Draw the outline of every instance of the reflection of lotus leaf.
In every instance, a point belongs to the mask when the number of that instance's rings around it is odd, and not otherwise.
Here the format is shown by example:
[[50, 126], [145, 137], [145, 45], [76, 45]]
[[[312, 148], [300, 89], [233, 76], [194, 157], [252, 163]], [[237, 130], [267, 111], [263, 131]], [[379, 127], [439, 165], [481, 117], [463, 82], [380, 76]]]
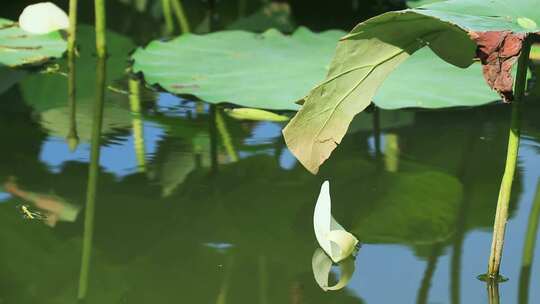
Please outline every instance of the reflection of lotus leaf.
[[[47, 110], [41, 113], [41, 124], [49, 133], [51, 135], [63, 138], [67, 137], [70, 126], [70, 116], [69, 109], [67, 106]], [[132, 121], [131, 118], [130, 113], [124, 109], [110, 104], [106, 109], [103, 120], [102, 134], [110, 134], [120, 129], [124, 129], [130, 126]], [[93, 108], [91, 104], [85, 103], [78, 105], [76, 117], [78, 138], [83, 141], [90, 142], [92, 130], [92, 114]]]
[[367, 215], [359, 214], [353, 230], [358, 236], [362, 242], [371, 243], [399, 243], [408, 244], [431, 243], [447, 240], [454, 232], [458, 205], [462, 197], [462, 186], [456, 178], [436, 171], [427, 172], [410, 173], [384, 174], [383, 184], [386, 190], [382, 196], [376, 199], [378, 208]]
[[320, 173], [327, 178], [334, 181], [333, 192], [333, 198], [341, 203], [334, 206], [334, 214], [336, 218], [344, 219], [343, 224], [348, 227], [353, 227], [349, 230], [357, 236], [361, 243], [397, 243], [410, 245], [439, 242], [452, 236], [455, 230], [455, 223], [459, 204], [462, 198], [462, 185], [455, 177], [431, 167], [414, 162], [404, 160], [400, 160], [400, 171], [393, 173], [386, 172], [375, 163], [346, 155], [336, 154], [336, 160], [332, 160]]
[[[20, 84], [25, 102], [30, 105], [38, 112], [42, 114], [44, 127], [59, 136], [65, 137], [69, 129], [70, 118], [68, 104], [68, 78], [59, 74], [33, 74], [25, 78]], [[76, 86], [77, 130], [81, 139], [87, 141], [90, 137], [90, 131], [93, 112], [93, 106], [95, 98], [96, 60], [93, 54], [94, 41], [95, 37], [93, 27], [82, 25], [78, 27], [78, 42], [81, 46], [81, 55], [76, 61]], [[125, 75], [125, 70], [127, 63], [124, 56], [133, 48], [133, 43], [128, 38], [112, 32], [107, 32], [109, 56], [107, 63], [107, 81], [110, 83]], [[123, 102], [127, 103], [127, 96], [106, 90], [106, 100], [104, 114], [103, 134], [119, 128], [128, 128], [131, 124], [131, 115], [129, 110], [114, 105], [111, 99], [119, 100], [116, 104]]]
[[40, 64], [52, 58], [61, 57], [67, 48], [67, 44], [58, 31], [43, 35], [38, 35], [30, 34], [22, 30], [12, 21], [0, 18], [0, 65], [15, 66], [34, 64]]

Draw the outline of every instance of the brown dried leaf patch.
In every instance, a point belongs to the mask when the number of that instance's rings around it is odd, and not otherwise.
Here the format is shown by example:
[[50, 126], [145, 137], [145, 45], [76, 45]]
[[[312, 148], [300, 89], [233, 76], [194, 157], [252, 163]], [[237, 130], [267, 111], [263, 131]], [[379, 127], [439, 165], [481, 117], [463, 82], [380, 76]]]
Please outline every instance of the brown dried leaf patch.
[[513, 89], [512, 67], [520, 55], [524, 39], [526, 38], [526, 34], [519, 33], [519, 34], [508, 31], [489, 31], [485, 32], [471, 32], [470, 35], [477, 45], [477, 56], [481, 61], [483, 65], [483, 74], [486, 81], [491, 88], [499, 93], [505, 103], [514, 100]]

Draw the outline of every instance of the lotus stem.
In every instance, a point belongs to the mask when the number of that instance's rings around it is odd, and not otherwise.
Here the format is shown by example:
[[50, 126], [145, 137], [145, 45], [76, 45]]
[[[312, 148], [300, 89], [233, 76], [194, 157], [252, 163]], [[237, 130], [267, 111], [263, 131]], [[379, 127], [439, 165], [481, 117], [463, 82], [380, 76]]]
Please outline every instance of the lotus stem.
[[171, 0], [161, 0], [162, 4], [164, 18], [165, 20], [166, 30], [166, 34], [169, 35], [173, 33], [174, 31], [173, 17], [171, 9]]
[[95, 20], [96, 42], [96, 48], [98, 57], [105, 58], [107, 53], [106, 48], [106, 19], [105, 4], [105, 0], [95, 0]]
[[515, 83], [515, 98], [512, 104], [511, 124], [510, 128], [505, 169], [500, 188], [494, 224], [491, 251], [488, 266], [487, 280], [500, 280], [499, 273], [502, 256], [506, 225], [508, 217], [508, 209], [510, 200], [512, 184], [514, 179], [517, 162], [520, 138], [521, 110], [521, 105], [524, 95], [526, 87], [527, 63], [529, 59], [530, 47], [530, 42], [527, 38], [523, 43], [522, 51], [518, 60], [517, 73]]
[[519, 283], [518, 304], [528, 304], [528, 293], [530, 280], [531, 268], [533, 260], [540, 215], [540, 181], [537, 186], [537, 190], [534, 201], [529, 214], [528, 224], [523, 248], [522, 263], [520, 273]]
[[94, 107], [92, 131], [91, 144], [90, 161], [87, 190], [85, 212], [84, 229], [82, 249], [82, 254], [78, 293], [78, 299], [81, 300], [86, 297], [88, 286], [88, 278], [90, 267], [91, 255], [93, 239], [94, 220], [97, 186], [99, 169], [100, 149], [101, 127], [102, 129], [106, 72], [105, 74], [106, 64], [105, 58], [98, 58], [96, 85], [96, 98]]
[[69, 50], [68, 57], [68, 96], [70, 120], [70, 127], [69, 132], [66, 138], [70, 151], [74, 151], [78, 145], [79, 139], [77, 132], [76, 117], [76, 72], [75, 57], [75, 53]]
[[134, 144], [138, 166], [139, 172], [145, 172], [145, 147], [144, 134], [143, 123], [141, 118], [140, 101], [140, 88], [139, 81], [135, 79], [129, 79], [129, 92], [130, 109], [132, 113], [132, 124], [134, 140]]
[[78, 0], [70, 0], [69, 3], [69, 18], [68, 41], [68, 56], [72, 56], [75, 54], [76, 46], [76, 39], [77, 17], [77, 6]]
[[181, 0], [169, 0], [172, 1], [172, 7], [176, 16], [178, 20], [181, 32], [185, 34], [185, 33], [189, 33], [191, 32], [189, 22], [185, 13]]

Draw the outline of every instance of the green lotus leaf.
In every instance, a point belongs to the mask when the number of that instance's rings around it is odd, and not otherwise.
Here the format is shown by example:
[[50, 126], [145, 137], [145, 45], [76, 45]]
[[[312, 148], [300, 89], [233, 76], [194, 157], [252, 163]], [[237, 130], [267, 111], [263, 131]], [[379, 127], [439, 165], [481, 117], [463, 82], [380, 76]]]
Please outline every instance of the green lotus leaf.
[[[461, 68], [466, 68], [472, 65], [477, 54], [486, 55], [481, 57], [489, 85], [506, 100], [512, 99], [511, 66], [519, 55], [525, 36], [539, 31], [540, 13], [536, 8], [537, 2], [524, 0], [510, 2], [501, 0], [486, 1], [478, 0], [455, 0], [428, 4], [416, 9], [410, 9], [382, 14], [357, 25], [349, 34], [340, 40], [326, 79], [312, 90], [302, 101], [303, 106], [284, 130], [285, 140], [291, 151], [307, 169], [314, 174], [341, 141], [354, 116], [365, 109], [373, 101], [378, 104], [376, 94], [383, 83], [395, 69], [417, 51], [427, 47], [446, 62]], [[430, 107], [472, 106], [490, 102], [493, 98], [486, 98], [483, 103], [476, 98], [466, 96], [449, 102], [433, 102]], [[411, 70], [404, 83], [420, 93], [432, 91], [429, 85], [411, 80], [423, 70]], [[448, 85], [443, 91], [436, 91], [441, 96], [462, 90], [468, 79], [463, 77], [457, 86]], [[393, 101], [391, 107], [385, 102], [380, 102], [384, 106], [394, 108], [424, 105], [402, 98], [406, 102]], [[444, 84], [453, 72], [445, 72], [424, 75]], [[477, 89], [465, 91], [471, 94], [477, 94]], [[484, 90], [483, 85], [478, 85], [478, 90]]]
[[67, 42], [63, 38], [60, 32], [52, 32], [48, 34], [39, 35], [28, 33], [19, 28], [17, 24], [10, 20], [0, 18], [0, 65], [4, 65], [12, 67], [26, 65], [42, 64], [52, 58], [56, 58], [61, 57], [66, 50], [67, 46]]
[[158, 84], [166, 90], [176, 94], [191, 94], [211, 103], [229, 102], [247, 107], [281, 110], [295, 110], [300, 107], [294, 102], [301, 99], [310, 88], [323, 79], [328, 70], [328, 64], [335, 49], [335, 43], [344, 33], [340, 31], [329, 31], [321, 33], [314, 33], [302, 27], [289, 36], [284, 35], [275, 30], [269, 30], [260, 35], [242, 31], [225, 31], [202, 35], [183, 35], [169, 42], [153, 41], [146, 48], [137, 50], [133, 56], [133, 72], [143, 72], [146, 81], [151, 84]]

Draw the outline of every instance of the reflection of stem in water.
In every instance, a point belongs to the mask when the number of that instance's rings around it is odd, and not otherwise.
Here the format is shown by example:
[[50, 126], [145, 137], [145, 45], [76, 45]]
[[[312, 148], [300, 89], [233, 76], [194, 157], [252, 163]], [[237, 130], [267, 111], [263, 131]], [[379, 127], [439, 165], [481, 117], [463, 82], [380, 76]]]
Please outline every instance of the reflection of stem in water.
[[258, 260], [259, 276], [259, 304], [268, 304], [268, 277], [267, 260], [265, 256], [261, 255]]
[[427, 266], [417, 295], [417, 304], [423, 304], [427, 303], [428, 298], [429, 290], [431, 286], [431, 283], [441, 251], [441, 244], [434, 244], [430, 255], [427, 262]]
[[135, 79], [129, 79], [129, 88], [130, 92], [129, 97], [130, 105], [130, 109], [132, 113], [132, 123], [134, 142], [134, 146], [137, 160], [138, 168], [140, 172], [145, 172], [145, 148], [144, 135], [143, 124], [141, 116], [140, 103], [140, 88], [139, 81]]
[[81, 266], [79, 282], [78, 298], [83, 300], [86, 296], [88, 283], [88, 278], [90, 267], [93, 234], [94, 214], [99, 167], [100, 149], [100, 141], [103, 116], [103, 111], [105, 88], [105, 75], [106, 63], [105, 59], [100, 58], [97, 65], [96, 98], [94, 108], [91, 143], [90, 164], [89, 170], [85, 212], [84, 229]]
[[494, 224], [492, 242], [487, 275], [489, 279], [498, 279], [503, 248], [506, 224], [508, 217], [508, 209], [510, 198], [512, 185], [517, 161], [519, 145], [521, 114], [520, 106], [524, 95], [526, 84], [527, 65], [530, 49], [530, 40], [524, 40], [522, 52], [519, 58], [518, 63], [515, 85], [515, 99], [512, 103], [512, 111], [505, 171], [501, 183]]
[[169, 35], [173, 33], [174, 31], [173, 17], [171, 9], [171, 0], [161, 0], [161, 1], [166, 28], [166, 34]]
[[519, 281], [519, 288], [518, 303], [523, 304], [528, 303], [528, 294], [530, 279], [530, 273], [533, 260], [538, 227], [540, 215], [540, 183], [538, 183], [535, 197], [529, 216], [527, 229], [523, 249], [522, 262]]
[[209, 128], [210, 150], [211, 171], [214, 175], [218, 170], [218, 144], [217, 137], [216, 118], [216, 114], [217, 110], [215, 105], [210, 105], [209, 114]]
[[216, 110], [215, 116], [216, 120], [216, 126], [220, 136], [223, 144], [231, 161], [234, 162], [238, 161], [238, 156], [235, 149], [231, 139], [231, 136], [227, 129], [225, 121], [220, 110]]
[[230, 280], [232, 274], [232, 270], [234, 262], [234, 260], [233, 256], [231, 256], [227, 259], [227, 263], [222, 266], [225, 268], [224, 273], [223, 281], [219, 290], [218, 295], [216, 300], [216, 304], [226, 304], [226, 303]]
[[450, 281], [451, 303], [454, 304], [460, 304], [460, 288], [461, 266], [461, 260], [463, 244], [464, 239], [466, 230], [466, 217], [469, 205], [469, 201], [466, 193], [464, 193], [464, 197], [459, 209], [457, 222], [456, 223], [456, 230], [452, 252], [451, 261], [451, 277]]
[[304, 302], [303, 299], [302, 285], [298, 282], [293, 282], [291, 287], [290, 296], [291, 298], [290, 303], [293, 304], [300, 304]]
[[77, 12], [77, 4], [78, 0], [70, 0], [69, 3], [69, 19], [68, 40], [68, 52], [71, 57], [75, 53], [76, 37]]
[[488, 282], [487, 282], [488, 302], [490, 304], [498, 304], [500, 303], [499, 290], [499, 283], [493, 280], [492, 280]]
[[175, 14], [178, 20], [180, 29], [183, 34], [189, 33], [191, 32], [190, 27], [185, 11], [181, 2], [181, 0], [170, 0]]
[[[458, 177], [462, 184], [464, 185], [462, 198], [456, 217], [456, 230], [454, 238], [452, 253], [450, 264], [450, 272], [451, 276], [450, 281], [450, 288], [451, 304], [460, 304], [461, 265], [462, 249], [466, 231], [467, 217], [471, 200], [471, 186], [475, 177], [474, 174], [476, 170], [472, 169], [470, 156], [474, 149], [474, 144], [479, 136], [474, 132], [478, 132], [478, 129], [474, 129], [476, 130], [469, 134], [467, 141], [465, 143], [461, 152], [461, 168], [458, 173]], [[473, 172], [472, 176], [468, 175]]]
[[68, 54], [68, 100], [69, 104], [70, 124], [69, 132], [66, 138], [70, 151], [74, 151], [78, 145], [79, 139], [77, 132], [76, 117], [76, 73], [75, 56], [75, 52], [70, 51]]
[[390, 133], [386, 133], [384, 136], [385, 141], [384, 146], [385, 146], [384, 153], [384, 158], [385, 168], [387, 172], [392, 172], [394, 173], [398, 171], [399, 165], [399, 156], [400, 152], [399, 145], [399, 138], [397, 134]]
[[95, 0], [95, 20], [96, 42], [96, 48], [98, 57], [105, 58], [106, 54], [106, 19], [105, 4], [105, 0]]
[[373, 133], [375, 150], [375, 154], [377, 158], [380, 157], [381, 151], [381, 142], [380, 121], [380, 114], [379, 109], [375, 106], [372, 116], [373, 114]]

